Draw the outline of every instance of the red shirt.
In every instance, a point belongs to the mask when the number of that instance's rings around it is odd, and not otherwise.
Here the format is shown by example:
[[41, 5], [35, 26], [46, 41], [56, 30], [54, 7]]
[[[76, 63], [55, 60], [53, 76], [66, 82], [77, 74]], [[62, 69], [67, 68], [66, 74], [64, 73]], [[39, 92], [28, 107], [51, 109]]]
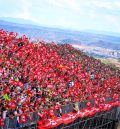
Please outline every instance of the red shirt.
[[19, 118], [19, 122], [21, 123], [25, 123], [27, 120], [27, 114], [21, 114]]

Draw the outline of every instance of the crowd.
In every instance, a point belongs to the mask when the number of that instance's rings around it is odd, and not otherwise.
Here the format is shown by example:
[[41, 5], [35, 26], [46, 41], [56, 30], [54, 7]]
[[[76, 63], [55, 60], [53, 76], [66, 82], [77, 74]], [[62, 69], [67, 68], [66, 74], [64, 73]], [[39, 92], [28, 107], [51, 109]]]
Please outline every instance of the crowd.
[[[94, 99], [97, 105], [105, 102], [105, 97], [112, 96], [113, 100], [117, 101], [120, 94], [120, 70], [116, 69], [112, 69], [111, 67], [104, 64], [100, 62], [100, 60], [94, 58], [86, 55], [82, 52], [74, 48], [70, 45], [66, 44], [60, 45], [62, 44], [49, 43], [49, 44], [42, 41], [32, 42], [28, 39], [25, 35], [21, 37], [16, 33], [0, 30], [0, 106], [0, 122], [2, 126], [2, 120], [5, 121], [6, 117], [13, 118], [15, 115], [18, 119], [18, 122], [25, 122], [26, 118], [29, 117], [31, 112], [37, 112], [41, 120], [42, 119], [46, 119], [54, 117], [54, 111], [59, 110], [61, 106], [73, 103], [88, 101]], [[90, 106], [90, 103], [87, 104]]]

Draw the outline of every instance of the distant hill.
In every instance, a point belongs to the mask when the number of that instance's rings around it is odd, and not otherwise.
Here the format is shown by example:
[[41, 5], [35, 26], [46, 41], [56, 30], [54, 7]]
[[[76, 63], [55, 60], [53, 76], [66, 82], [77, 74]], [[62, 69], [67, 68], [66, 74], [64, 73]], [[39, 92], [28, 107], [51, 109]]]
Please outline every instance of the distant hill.
[[0, 17], [0, 20], [7, 21], [14, 23], [23, 24], [31, 24], [36, 25], [38, 24], [30, 20], [20, 19], [22, 18], [18, 18], [4, 17]]
[[[41, 39], [47, 41], [53, 41], [61, 43], [85, 44], [86, 45], [99, 47], [112, 49], [116, 50], [120, 50], [120, 37], [111, 36], [107, 35], [99, 34], [94, 33], [86, 32], [71, 30], [55, 28], [46, 27], [42, 26], [34, 25], [30, 22], [26, 21], [27, 22], [23, 21], [25, 22], [20, 21], [20, 23], [14, 23], [11, 21], [15, 21], [14, 22], [18, 19], [11, 20], [7, 19], [1, 19], [0, 17], [0, 28], [9, 31], [19, 32], [20, 34], [24, 34], [31, 38], [32, 40], [37, 39]], [[29, 24], [23, 24], [24, 23], [31, 23]], [[22, 24], [20, 24], [21, 22]]]
[[107, 35], [111, 36], [120, 37], [120, 33], [116, 32], [103, 31], [90, 30], [85, 30], [85, 32], [90, 32], [91, 33], [103, 35]]

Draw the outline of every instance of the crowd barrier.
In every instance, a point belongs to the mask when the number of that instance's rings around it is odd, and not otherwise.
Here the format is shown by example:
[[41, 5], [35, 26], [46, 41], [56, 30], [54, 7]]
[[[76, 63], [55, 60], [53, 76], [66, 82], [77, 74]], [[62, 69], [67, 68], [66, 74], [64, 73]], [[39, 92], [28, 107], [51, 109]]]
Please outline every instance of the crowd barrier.
[[[66, 106], [61, 107], [63, 115], [61, 117], [50, 119], [49, 121], [47, 120], [43, 125], [40, 120], [38, 123], [38, 129], [47, 129], [51, 128], [56, 129], [117, 129], [118, 124], [120, 121], [120, 96], [118, 100], [116, 100], [116, 101], [111, 98], [113, 97], [109, 97], [105, 98], [105, 101], [102, 106], [103, 106], [105, 104], [108, 108], [101, 109], [101, 112], [100, 110], [93, 115], [92, 113], [92, 116], [88, 110], [88, 115], [82, 116], [82, 110], [87, 109], [88, 107], [86, 105], [87, 102], [80, 102], [79, 104], [79, 108], [81, 111], [81, 113], [72, 113], [72, 111], [74, 111], [72, 104], [70, 104]], [[101, 106], [97, 106], [94, 100], [91, 100], [92, 107], [94, 108], [96, 106], [96, 110], [97, 108], [102, 108]], [[109, 108], [109, 105], [113, 105], [111, 106]], [[65, 115], [67, 114], [68, 116]]]
[[31, 114], [30, 112], [30, 117], [31, 119], [28, 118], [26, 121], [27, 122], [21, 123], [18, 124], [17, 117], [12, 118], [10, 119], [11, 118], [6, 118], [4, 121], [4, 126], [2, 127], [0, 127], [0, 129], [37, 129], [37, 124], [39, 119], [39, 115], [38, 117], [37, 113], [33, 112]]
[[55, 129], [117, 129], [118, 121], [116, 118], [116, 114], [118, 110], [117, 111], [117, 107], [112, 108], [111, 110], [104, 112], [96, 113], [93, 117], [79, 118], [67, 125], [64, 124], [60, 125], [59, 126], [54, 128]]
[[[55, 129], [101, 129], [99, 128], [106, 129], [116, 129], [117, 125], [120, 120], [120, 107], [118, 106], [114, 106], [113, 108], [108, 111], [100, 112], [97, 113], [92, 116], [87, 116], [83, 118], [79, 118], [75, 119], [73, 118], [71, 122], [66, 124], [63, 123], [57, 126], [53, 127]], [[2, 127], [0, 127], [0, 129], [38, 129], [45, 129], [41, 126], [39, 126], [39, 115], [38, 117], [37, 113], [34, 112], [30, 114], [31, 118], [31, 121], [28, 117], [28, 120], [24, 123], [20, 123], [18, 128], [17, 126], [17, 117], [11, 118], [13, 119], [7, 118], [6, 118], [4, 122], [4, 126]], [[70, 105], [62, 106], [61, 108], [62, 112], [62, 116], [64, 116], [64, 115], [74, 111], [73, 104], [68, 104]], [[79, 105], [79, 109], [81, 110], [85, 108], [86, 108], [86, 103], [88, 102], [81, 102], [77, 105]], [[109, 97], [104, 100], [109, 103], [110, 102], [112, 101], [112, 97]], [[61, 116], [59, 112], [55, 111], [55, 116], [56, 114], [57, 118], [61, 118], [59, 117]], [[95, 102], [96, 101], [92, 100], [91, 101], [92, 106], [95, 106]], [[118, 101], [119, 103], [120, 101], [120, 96]], [[44, 128], [47, 129], [47, 128], [48, 127]]]

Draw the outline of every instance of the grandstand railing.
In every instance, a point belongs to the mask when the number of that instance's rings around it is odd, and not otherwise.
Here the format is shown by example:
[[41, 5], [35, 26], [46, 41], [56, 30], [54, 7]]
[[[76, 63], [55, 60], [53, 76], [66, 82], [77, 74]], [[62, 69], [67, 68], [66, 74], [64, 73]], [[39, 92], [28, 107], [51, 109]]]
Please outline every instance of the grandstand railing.
[[[105, 129], [116, 129], [117, 124], [120, 120], [120, 107], [114, 107], [110, 110], [105, 112], [96, 113], [93, 117], [88, 117], [81, 119], [80, 118], [71, 123], [67, 125], [62, 124], [54, 129], [61, 129], [59, 128], [66, 129], [70, 128], [73, 129], [98, 129], [104, 127]], [[24, 129], [22, 128], [28, 129], [26, 128], [32, 129], [36, 129], [39, 118], [38, 114], [34, 112], [33, 111], [30, 115], [32, 119], [33, 120], [28, 119], [25, 123], [20, 123], [18, 128], [17, 126], [17, 117], [11, 118], [13, 119], [7, 118], [4, 121], [4, 126], [2, 127], [0, 127], [0, 129]], [[65, 106], [62, 106], [61, 108], [62, 110], [62, 114], [68, 113], [74, 110], [73, 105], [74, 104], [69, 104]], [[79, 102], [79, 108], [80, 110], [86, 107], [86, 103], [88, 102]], [[113, 100], [111, 99], [113, 98], [109, 97], [107, 99], [106, 97], [106, 102], [109, 102]], [[93, 106], [95, 105], [95, 101], [93, 100], [91, 100], [91, 102]], [[59, 114], [59, 113], [55, 111], [56, 116], [60, 115]], [[120, 98], [119, 96], [119, 100], [120, 102]], [[114, 128], [113, 127], [114, 125]], [[108, 127], [110, 128], [107, 128]]]
[[[109, 110], [110, 111], [96, 113], [93, 117], [88, 117], [80, 119], [81, 118], [79, 118], [73, 122], [67, 125], [63, 124], [59, 126], [54, 128], [55, 129], [117, 129], [118, 119], [116, 117], [116, 113], [118, 113], [118, 109], [119, 108], [115, 107]], [[119, 113], [120, 115], [120, 110]]]

